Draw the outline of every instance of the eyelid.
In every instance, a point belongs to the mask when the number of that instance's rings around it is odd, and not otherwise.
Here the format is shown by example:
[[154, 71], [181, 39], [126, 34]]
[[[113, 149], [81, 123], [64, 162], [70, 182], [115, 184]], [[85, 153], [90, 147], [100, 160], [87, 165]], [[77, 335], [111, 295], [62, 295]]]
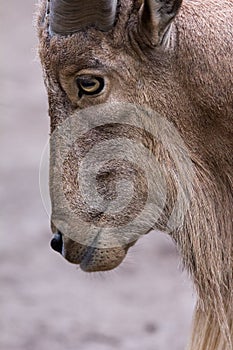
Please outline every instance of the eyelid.
[[103, 77], [105, 75], [105, 71], [97, 69], [83, 69], [79, 71], [76, 74], [76, 79], [80, 76], [90, 76], [94, 77], [96, 76]]

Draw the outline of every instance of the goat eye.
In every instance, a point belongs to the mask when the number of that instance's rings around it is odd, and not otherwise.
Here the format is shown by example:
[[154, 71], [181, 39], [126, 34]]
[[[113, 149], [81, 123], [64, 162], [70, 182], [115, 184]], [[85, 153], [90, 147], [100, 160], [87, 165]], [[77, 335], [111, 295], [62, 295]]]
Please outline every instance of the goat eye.
[[76, 79], [76, 80], [79, 90], [79, 96], [81, 97], [83, 94], [88, 95], [94, 95], [98, 94], [103, 90], [104, 86], [104, 79], [100, 77], [82, 76], [81, 76]]

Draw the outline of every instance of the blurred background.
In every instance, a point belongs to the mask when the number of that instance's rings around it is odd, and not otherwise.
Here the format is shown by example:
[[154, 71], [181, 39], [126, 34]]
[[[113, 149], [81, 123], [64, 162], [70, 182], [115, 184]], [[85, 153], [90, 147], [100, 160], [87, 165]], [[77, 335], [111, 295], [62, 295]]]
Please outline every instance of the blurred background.
[[153, 232], [143, 238], [130, 251], [124, 263], [117, 269], [111, 272], [98, 274], [86, 274], [51, 250], [49, 246], [50, 237], [49, 220], [41, 202], [39, 186], [39, 167], [41, 154], [48, 138], [49, 124], [47, 113], [47, 98], [42, 79], [42, 74], [36, 54], [37, 39], [33, 23], [33, 14], [36, 9], [35, 0], [27, 0], [21, 1], [9, 0], [1, 3], [0, 35], [1, 39], [0, 94], [0, 148], [1, 152], [0, 165], [0, 235], [1, 239], [0, 250], [0, 350], [139, 350], [183, 350], [188, 337], [194, 301], [192, 287], [186, 275], [181, 271], [177, 251], [167, 236]]

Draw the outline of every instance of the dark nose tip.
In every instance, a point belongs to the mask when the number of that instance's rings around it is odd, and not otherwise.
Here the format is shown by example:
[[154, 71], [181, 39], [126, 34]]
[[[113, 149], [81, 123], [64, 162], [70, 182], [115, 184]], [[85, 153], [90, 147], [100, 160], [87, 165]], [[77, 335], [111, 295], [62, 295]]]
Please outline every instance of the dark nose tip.
[[58, 233], [54, 234], [53, 238], [52, 239], [50, 244], [51, 244], [52, 249], [60, 253], [62, 253], [63, 244], [62, 235], [59, 231]]

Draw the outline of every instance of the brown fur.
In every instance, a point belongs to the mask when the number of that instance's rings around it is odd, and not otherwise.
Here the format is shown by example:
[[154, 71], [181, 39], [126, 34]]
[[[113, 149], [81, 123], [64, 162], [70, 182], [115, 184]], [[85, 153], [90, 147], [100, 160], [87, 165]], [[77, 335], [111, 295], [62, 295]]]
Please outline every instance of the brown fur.
[[[178, 246], [185, 266], [193, 279], [198, 293], [199, 299], [193, 327], [193, 334], [189, 350], [232, 350], [233, 336], [233, 206], [233, 175], [232, 138], [233, 118], [232, 114], [233, 98], [232, 30], [233, 6], [232, 0], [222, 0], [184, 1], [179, 13], [172, 24], [166, 42], [156, 47], [138, 32], [138, 12], [142, 1], [122, 0], [115, 28], [107, 34], [91, 28], [68, 37], [57, 36], [49, 37], [47, 30], [47, 23], [43, 21], [46, 1], [42, 1], [38, 24], [41, 57], [49, 99], [49, 110], [52, 132], [62, 122], [68, 113], [107, 101], [129, 102], [151, 107], [174, 124], [185, 142], [195, 169], [194, 190], [191, 205], [182, 229], [170, 233]], [[77, 73], [83, 69], [91, 74], [94, 70], [108, 76], [109, 85], [105, 94], [95, 98], [78, 99], [74, 79]], [[123, 255], [120, 250], [119, 254], [122, 260]]]

